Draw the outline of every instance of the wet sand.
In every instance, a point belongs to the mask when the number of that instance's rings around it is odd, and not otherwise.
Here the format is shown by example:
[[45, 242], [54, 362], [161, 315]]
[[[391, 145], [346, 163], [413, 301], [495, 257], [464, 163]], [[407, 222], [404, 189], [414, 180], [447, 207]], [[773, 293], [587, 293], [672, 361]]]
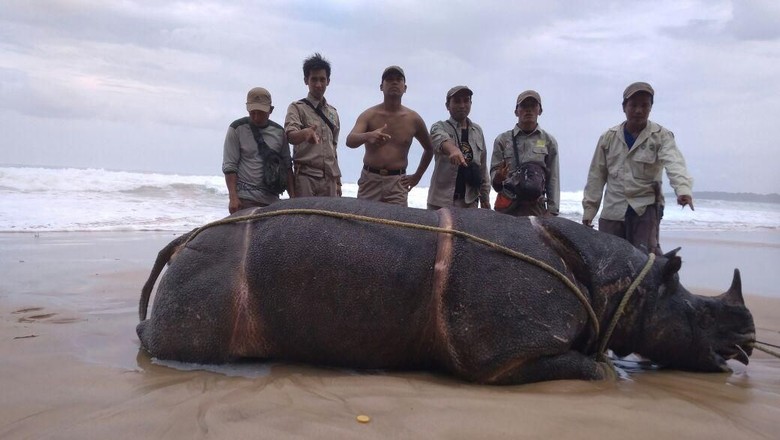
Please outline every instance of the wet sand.
[[[622, 380], [598, 382], [560, 381], [518, 386], [493, 387], [469, 384], [444, 376], [419, 372], [359, 372], [285, 364], [241, 364], [217, 371], [185, 371], [154, 363], [140, 350], [135, 331], [138, 295], [158, 250], [175, 236], [170, 233], [84, 233], [0, 234], [0, 438], [62, 438], [66, 439], [169, 438], [590, 438], [610, 439], [645, 438], [776, 439], [780, 422], [780, 360], [756, 350], [748, 367], [730, 360], [733, 374], [711, 374], [631, 369]], [[778, 263], [777, 235], [769, 234], [770, 239], [734, 234], [719, 240], [682, 233], [663, 241], [669, 250], [674, 240], [683, 242], [682, 282], [695, 293], [715, 294], [728, 288], [731, 267], [742, 266], [747, 305], [755, 316], [759, 340], [780, 345], [780, 301], [777, 270], [755, 274], [743, 267], [760, 267], [768, 257]], [[357, 423], [357, 414], [371, 417], [370, 423]], [[686, 270], [695, 275], [686, 281]]]

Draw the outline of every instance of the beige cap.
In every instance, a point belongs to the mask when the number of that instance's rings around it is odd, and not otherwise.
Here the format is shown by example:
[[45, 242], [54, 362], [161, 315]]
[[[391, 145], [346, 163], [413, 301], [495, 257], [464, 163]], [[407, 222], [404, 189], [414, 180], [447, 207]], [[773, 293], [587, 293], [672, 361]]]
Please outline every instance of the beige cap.
[[624, 91], [623, 96], [624, 101], [627, 100], [636, 93], [643, 92], [650, 93], [651, 97], [654, 96], [654, 89], [648, 83], [644, 82], [636, 82], [629, 85]]
[[405, 81], [405, 74], [402, 68], [396, 65], [392, 65], [384, 69], [382, 76], [382, 80], [384, 80], [389, 74], [393, 73], [397, 73], [401, 75], [404, 79]]
[[260, 87], [252, 88], [248, 93], [246, 107], [247, 105], [247, 111], [259, 110], [267, 113], [271, 111], [272, 102], [270, 93], [264, 88]]
[[523, 101], [528, 98], [534, 98], [541, 105], [542, 101], [540, 96], [537, 91], [531, 90], [526, 90], [519, 94], [517, 98], [516, 105], [518, 105]]
[[466, 91], [469, 96], [473, 95], [473, 91], [471, 89], [464, 85], [460, 85], [458, 86], [452, 87], [447, 93], [446, 97], [446, 101], [449, 101], [450, 98], [459, 92], [464, 91]]

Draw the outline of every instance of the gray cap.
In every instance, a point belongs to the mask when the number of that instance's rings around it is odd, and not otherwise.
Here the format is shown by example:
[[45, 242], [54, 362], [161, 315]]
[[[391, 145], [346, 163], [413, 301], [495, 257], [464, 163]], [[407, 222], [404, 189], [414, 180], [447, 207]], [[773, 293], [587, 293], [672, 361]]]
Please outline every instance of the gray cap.
[[446, 101], [449, 101], [450, 98], [459, 92], [464, 91], [466, 91], [469, 96], [473, 95], [473, 91], [467, 86], [463, 85], [459, 85], [459, 86], [452, 87], [447, 93], [446, 97]]
[[405, 74], [402, 68], [396, 65], [392, 65], [384, 69], [382, 76], [382, 80], [384, 80], [389, 74], [393, 73], [397, 73], [401, 75], [404, 79], [405, 81]]
[[629, 85], [625, 90], [623, 94], [624, 101], [627, 100], [636, 93], [643, 92], [649, 93], [653, 98], [654, 94], [654, 90], [651, 85], [645, 82], [636, 82]]

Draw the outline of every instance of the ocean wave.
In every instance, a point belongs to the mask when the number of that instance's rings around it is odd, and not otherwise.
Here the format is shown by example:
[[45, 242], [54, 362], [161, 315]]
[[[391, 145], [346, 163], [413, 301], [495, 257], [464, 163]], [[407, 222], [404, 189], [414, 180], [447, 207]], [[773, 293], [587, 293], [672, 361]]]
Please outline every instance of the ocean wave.
[[[223, 176], [161, 174], [91, 169], [24, 167], [0, 167], [0, 231], [186, 231], [227, 215], [227, 193]], [[667, 206], [661, 230], [702, 231], [755, 230], [771, 231], [780, 230], [780, 205], [772, 203], [696, 199], [696, 211]], [[579, 223], [582, 214], [582, 191], [561, 192], [561, 216]], [[409, 207], [425, 209], [427, 205], [427, 187], [412, 188], [409, 197]], [[357, 197], [357, 183], [345, 183], [342, 189], [344, 197]]]

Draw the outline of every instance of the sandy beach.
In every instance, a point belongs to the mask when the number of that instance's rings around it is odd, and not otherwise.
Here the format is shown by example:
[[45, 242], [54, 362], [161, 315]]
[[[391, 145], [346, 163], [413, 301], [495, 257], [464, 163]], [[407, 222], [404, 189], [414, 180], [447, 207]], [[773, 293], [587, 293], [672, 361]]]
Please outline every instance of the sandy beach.
[[[562, 381], [503, 387], [474, 385], [444, 376], [420, 372], [360, 372], [285, 364], [241, 364], [208, 371], [185, 365], [174, 368], [154, 362], [141, 350], [135, 333], [139, 293], [159, 249], [176, 236], [171, 232], [0, 233], [0, 438], [16, 439], [197, 438], [607, 438], [776, 439], [780, 420], [780, 360], [755, 350], [748, 367], [730, 360], [734, 373], [712, 374], [629, 369], [621, 380], [600, 382]], [[733, 267], [741, 267], [747, 306], [754, 314], [759, 340], [780, 345], [779, 239], [777, 232], [758, 233], [702, 234], [678, 232], [661, 237], [665, 250], [683, 245], [681, 280], [688, 289], [699, 294], [716, 294], [729, 288]], [[357, 415], [369, 415], [370, 423], [358, 423]]]

